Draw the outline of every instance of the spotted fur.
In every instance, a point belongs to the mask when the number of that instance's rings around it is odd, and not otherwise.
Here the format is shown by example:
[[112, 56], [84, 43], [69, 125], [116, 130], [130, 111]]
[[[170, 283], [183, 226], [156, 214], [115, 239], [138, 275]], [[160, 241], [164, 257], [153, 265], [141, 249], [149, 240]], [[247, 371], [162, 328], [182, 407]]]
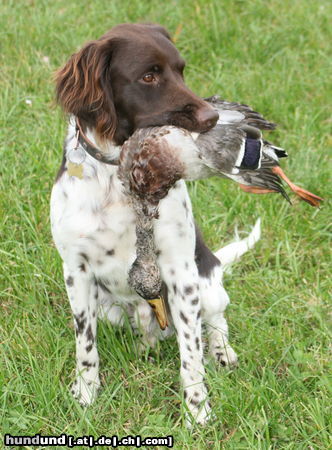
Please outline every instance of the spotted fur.
[[[157, 256], [163, 282], [167, 288], [167, 300], [171, 325], [163, 332], [159, 329], [150, 306], [128, 286], [128, 272], [136, 257], [135, 248], [135, 216], [123, 191], [123, 187], [117, 175], [117, 168], [99, 162], [87, 155], [83, 165], [83, 179], [70, 176], [65, 170], [54, 185], [51, 198], [51, 221], [53, 238], [63, 261], [66, 288], [73, 313], [76, 337], [77, 376], [71, 391], [83, 405], [93, 403], [100, 385], [96, 332], [97, 328], [97, 317], [110, 320], [114, 324], [121, 324], [125, 313], [129, 315], [135, 329], [141, 328], [145, 342], [150, 345], [176, 331], [180, 354], [180, 373], [188, 410], [197, 422], [204, 423], [207, 419], [210, 411], [204, 377], [202, 334], [202, 320], [205, 324], [209, 340], [209, 351], [220, 365], [235, 365], [238, 357], [228, 343], [228, 330], [224, 312], [229, 300], [228, 296], [221, 283], [223, 267], [219, 260], [228, 264], [255, 243], [259, 236], [259, 231], [248, 242], [241, 241], [224, 248], [217, 253], [219, 259], [211, 253], [205, 245], [193, 219], [190, 199], [184, 181], [178, 181], [161, 202], [159, 208], [159, 218], [154, 221], [154, 233], [157, 250]], [[66, 152], [70, 151], [74, 138], [74, 126], [71, 122], [68, 130]], [[103, 151], [120, 151], [116, 146]], [[94, 142], [94, 135], [90, 131], [89, 139]]]

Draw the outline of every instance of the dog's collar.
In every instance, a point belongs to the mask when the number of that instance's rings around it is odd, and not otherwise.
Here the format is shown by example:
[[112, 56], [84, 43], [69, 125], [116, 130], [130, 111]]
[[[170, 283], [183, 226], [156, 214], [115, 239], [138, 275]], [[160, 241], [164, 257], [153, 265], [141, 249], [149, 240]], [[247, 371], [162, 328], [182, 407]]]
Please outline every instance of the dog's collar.
[[86, 136], [82, 130], [82, 128], [78, 118], [77, 117], [75, 123], [76, 129], [76, 133], [77, 143], [91, 156], [95, 159], [106, 164], [113, 165], [119, 165], [119, 162], [118, 158], [115, 158], [102, 152], [96, 147], [92, 143]]

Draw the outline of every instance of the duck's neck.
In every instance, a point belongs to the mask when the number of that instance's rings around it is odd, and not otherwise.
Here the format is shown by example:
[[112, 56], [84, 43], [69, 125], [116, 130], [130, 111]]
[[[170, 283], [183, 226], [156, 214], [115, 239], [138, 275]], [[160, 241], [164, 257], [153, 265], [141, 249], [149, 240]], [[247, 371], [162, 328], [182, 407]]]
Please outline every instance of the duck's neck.
[[144, 201], [135, 198], [133, 201], [133, 208], [135, 212], [136, 216], [136, 232], [137, 240], [136, 244], [137, 248], [137, 257], [141, 259], [147, 259], [151, 261], [156, 259], [156, 250], [154, 238], [153, 226], [153, 222], [157, 207], [151, 205]]
[[[157, 261], [155, 241], [154, 242], [153, 218], [157, 208], [145, 202], [135, 198], [133, 201], [133, 205], [136, 215], [136, 247], [137, 257], [129, 273], [129, 283], [134, 290], [140, 295], [147, 300], [151, 299], [158, 298], [160, 294], [162, 282], [159, 267]], [[146, 210], [148, 207], [149, 211]]]

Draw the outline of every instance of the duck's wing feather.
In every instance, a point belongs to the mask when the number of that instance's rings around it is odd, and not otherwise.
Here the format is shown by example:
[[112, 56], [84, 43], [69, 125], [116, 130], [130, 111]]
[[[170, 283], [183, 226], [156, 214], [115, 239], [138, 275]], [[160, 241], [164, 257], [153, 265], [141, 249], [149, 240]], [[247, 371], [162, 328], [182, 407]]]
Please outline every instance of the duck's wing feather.
[[240, 165], [243, 159], [245, 149], [246, 133], [237, 124], [223, 125], [217, 124], [214, 128], [205, 133], [200, 134], [197, 138], [195, 142], [199, 150], [200, 157], [204, 164], [217, 173], [220, 171], [232, 173], [235, 168]]
[[[208, 132], [200, 134], [195, 141], [200, 153], [200, 157], [207, 166], [217, 172], [219, 171], [229, 173], [238, 173], [238, 169], [257, 170], [261, 165], [262, 153], [264, 146], [260, 130], [250, 125], [242, 123], [234, 123], [230, 124], [218, 124]], [[266, 155], [265, 159], [269, 158]]]
[[[238, 174], [224, 174], [226, 177], [231, 179], [239, 184], [242, 188], [246, 186], [249, 189], [243, 189], [249, 192], [258, 193], [262, 193], [273, 192], [280, 193], [291, 204], [289, 197], [284, 188], [281, 180], [278, 175], [273, 173], [270, 168], [261, 168], [257, 171], [249, 170], [240, 170]], [[258, 188], [257, 191], [252, 190], [252, 188]]]
[[241, 104], [236, 102], [230, 102], [222, 99], [217, 95], [213, 95], [215, 96], [203, 99], [207, 102], [217, 110], [219, 114], [219, 119], [218, 123], [222, 124], [239, 123], [239, 122], [253, 126], [259, 129], [266, 130], [272, 130], [276, 128], [276, 124], [271, 122], [267, 120], [259, 113], [255, 111], [249, 106], [245, 104]]

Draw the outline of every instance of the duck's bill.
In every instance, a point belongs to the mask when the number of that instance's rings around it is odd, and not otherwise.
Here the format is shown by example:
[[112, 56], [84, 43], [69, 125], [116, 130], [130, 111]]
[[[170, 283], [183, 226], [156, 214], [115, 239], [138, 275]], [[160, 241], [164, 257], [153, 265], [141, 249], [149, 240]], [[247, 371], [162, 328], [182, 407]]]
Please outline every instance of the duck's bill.
[[164, 299], [161, 295], [159, 298], [148, 300], [147, 301], [154, 312], [159, 325], [162, 330], [165, 330], [168, 325], [168, 322], [166, 308]]

